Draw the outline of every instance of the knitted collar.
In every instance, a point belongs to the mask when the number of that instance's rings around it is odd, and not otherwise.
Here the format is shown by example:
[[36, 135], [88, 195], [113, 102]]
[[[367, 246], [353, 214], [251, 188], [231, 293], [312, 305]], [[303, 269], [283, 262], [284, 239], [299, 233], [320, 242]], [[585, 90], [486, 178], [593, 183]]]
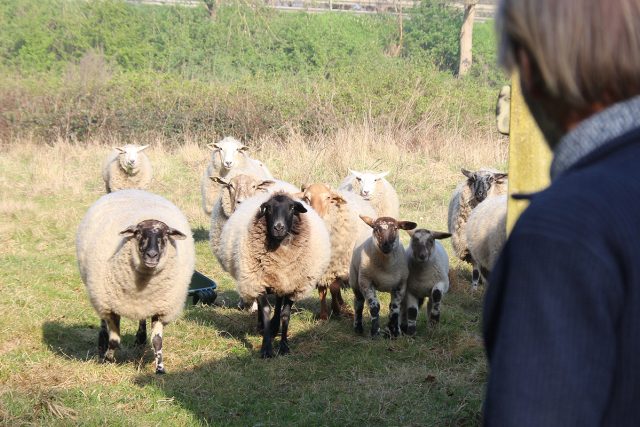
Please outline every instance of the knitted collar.
[[554, 180], [564, 172], [588, 154], [612, 140], [640, 126], [640, 95], [628, 100], [615, 104], [583, 121], [575, 128], [564, 136], [554, 150], [554, 156], [551, 166], [551, 179]]

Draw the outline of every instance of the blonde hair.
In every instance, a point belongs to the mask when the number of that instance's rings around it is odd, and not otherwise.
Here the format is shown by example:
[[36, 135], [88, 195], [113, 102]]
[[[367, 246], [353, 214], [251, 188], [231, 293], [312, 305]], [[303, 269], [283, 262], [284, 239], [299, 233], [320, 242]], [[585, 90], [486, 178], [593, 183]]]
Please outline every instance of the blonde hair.
[[612, 103], [627, 99], [640, 93], [640, 0], [501, 0], [497, 11], [496, 26], [500, 40], [499, 49], [499, 62], [509, 70], [517, 66], [517, 51], [521, 48], [525, 50], [543, 81], [549, 95], [576, 108], [584, 108], [595, 102]]

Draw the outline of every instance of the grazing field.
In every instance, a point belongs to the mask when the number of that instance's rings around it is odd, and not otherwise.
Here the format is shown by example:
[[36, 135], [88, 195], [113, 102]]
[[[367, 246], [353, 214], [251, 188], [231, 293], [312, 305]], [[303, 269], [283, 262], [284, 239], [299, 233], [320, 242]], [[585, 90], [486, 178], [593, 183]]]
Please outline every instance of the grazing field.
[[[350, 319], [318, 320], [319, 304], [316, 295], [295, 305], [291, 323], [291, 355], [270, 360], [259, 359], [260, 337], [256, 332], [254, 315], [234, 309], [238, 299], [231, 278], [221, 271], [209, 249], [207, 240], [208, 222], [200, 207], [199, 180], [209, 154], [202, 139], [169, 149], [162, 140], [140, 141], [153, 144], [147, 151], [156, 172], [150, 189], [170, 199], [188, 215], [196, 238], [197, 269], [217, 281], [220, 292], [216, 306], [190, 306], [180, 320], [165, 329], [165, 376], [154, 376], [152, 349], [136, 350], [133, 346], [136, 323], [123, 319], [123, 346], [114, 365], [97, 362], [98, 320], [88, 300], [76, 266], [74, 240], [76, 228], [89, 205], [104, 193], [99, 167], [110, 146], [121, 141], [91, 141], [82, 145], [58, 140], [47, 146], [24, 138], [3, 146], [0, 158], [0, 360], [0, 425], [54, 424], [179, 425], [334, 425], [357, 424], [407, 425], [478, 425], [486, 369], [480, 333], [481, 293], [470, 292], [468, 267], [452, 259], [453, 287], [445, 297], [441, 324], [431, 330], [420, 312], [417, 337], [389, 340], [355, 336]], [[505, 167], [506, 143], [490, 130], [463, 138], [454, 133], [423, 128], [406, 132], [363, 124], [344, 128], [331, 137], [305, 137], [292, 133], [285, 142], [262, 139], [253, 143], [254, 155], [267, 163], [276, 176], [297, 184], [323, 180], [336, 185], [349, 167], [386, 169], [401, 198], [401, 217], [434, 229], [445, 230], [448, 195], [461, 177], [459, 167]], [[386, 322], [388, 296], [383, 296], [382, 323]], [[345, 291], [346, 300], [352, 303], [352, 291]]]

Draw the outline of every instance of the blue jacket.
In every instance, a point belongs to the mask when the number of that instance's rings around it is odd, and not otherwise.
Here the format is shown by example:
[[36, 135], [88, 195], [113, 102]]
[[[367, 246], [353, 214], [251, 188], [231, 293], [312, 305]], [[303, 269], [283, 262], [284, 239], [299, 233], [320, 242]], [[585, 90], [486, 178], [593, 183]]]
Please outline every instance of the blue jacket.
[[640, 425], [640, 127], [598, 147], [562, 172], [548, 189], [533, 196], [529, 207], [518, 221], [492, 273], [485, 299], [483, 330], [490, 369], [484, 408], [484, 423], [491, 426], [617, 426]]

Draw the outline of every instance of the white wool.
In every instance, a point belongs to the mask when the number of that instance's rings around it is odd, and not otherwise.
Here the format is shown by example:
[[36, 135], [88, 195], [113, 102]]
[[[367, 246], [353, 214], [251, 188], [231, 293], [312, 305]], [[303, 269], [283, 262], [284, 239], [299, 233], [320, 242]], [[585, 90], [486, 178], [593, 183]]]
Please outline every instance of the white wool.
[[490, 272], [493, 268], [502, 249], [506, 241], [507, 195], [496, 196], [488, 197], [473, 210], [469, 218], [466, 229], [466, 238], [471, 256], [481, 271]]
[[411, 294], [418, 299], [430, 297], [432, 289], [436, 288], [441, 290], [443, 294], [447, 293], [449, 289], [449, 280], [448, 276], [449, 270], [449, 258], [442, 244], [436, 240], [431, 255], [428, 260], [421, 262], [413, 259], [413, 251], [410, 244], [406, 251], [406, 257], [409, 268], [409, 275], [407, 281], [407, 293]]
[[102, 175], [107, 193], [124, 189], [147, 189], [152, 179], [152, 170], [150, 161], [144, 152], [141, 151], [149, 146], [141, 146], [129, 144], [122, 147], [114, 148], [109, 154], [103, 164], [102, 171]]
[[338, 188], [339, 190], [351, 192], [358, 195], [369, 202], [376, 212], [378, 217], [386, 216], [396, 219], [399, 217], [399, 198], [393, 186], [384, 178], [388, 173], [360, 172], [351, 170], [349, 175], [344, 179]]

